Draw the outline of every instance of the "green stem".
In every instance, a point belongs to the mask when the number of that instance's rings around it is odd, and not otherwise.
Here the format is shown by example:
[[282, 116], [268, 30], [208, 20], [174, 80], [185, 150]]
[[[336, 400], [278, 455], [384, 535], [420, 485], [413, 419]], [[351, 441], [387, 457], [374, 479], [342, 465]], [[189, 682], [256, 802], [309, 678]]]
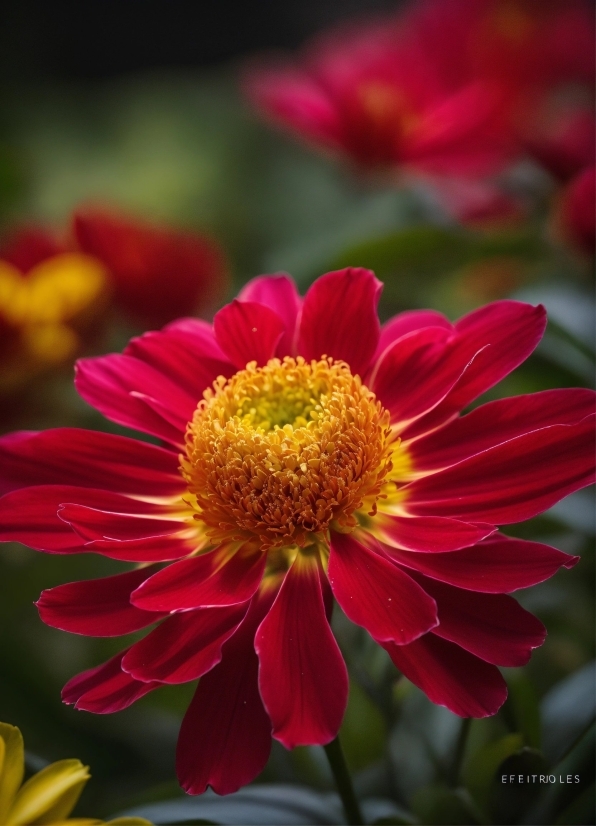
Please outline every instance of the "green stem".
[[451, 774], [451, 780], [453, 785], [457, 785], [460, 777], [464, 755], [471, 726], [472, 718], [463, 718], [460, 729], [455, 751]]
[[335, 783], [342, 802], [349, 826], [363, 826], [364, 820], [360, 808], [358, 800], [355, 794], [352, 782], [343, 751], [338, 736], [324, 747], [329, 764], [334, 777]]

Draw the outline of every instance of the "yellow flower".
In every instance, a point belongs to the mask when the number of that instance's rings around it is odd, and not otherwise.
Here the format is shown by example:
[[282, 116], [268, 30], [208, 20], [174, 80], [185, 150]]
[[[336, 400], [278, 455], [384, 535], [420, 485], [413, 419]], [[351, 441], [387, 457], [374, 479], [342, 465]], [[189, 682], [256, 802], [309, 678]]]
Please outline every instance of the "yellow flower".
[[0, 377], [0, 385], [11, 390], [23, 383], [29, 375], [41, 369], [62, 363], [74, 357], [80, 346], [79, 330], [80, 322], [88, 323], [101, 307], [107, 291], [107, 275], [103, 265], [92, 257], [76, 253], [62, 253], [45, 259], [24, 274], [8, 261], [0, 260], [0, 349], [3, 365]]
[[[90, 776], [88, 768], [76, 759], [64, 759], [49, 765], [23, 783], [24, 769], [24, 747], [22, 735], [17, 727], [0, 722], [0, 824], [6, 826], [101, 826], [106, 822], [92, 818], [68, 818]], [[111, 826], [152, 826], [148, 820], [136, 817], [123, 817], [108, 821]]]

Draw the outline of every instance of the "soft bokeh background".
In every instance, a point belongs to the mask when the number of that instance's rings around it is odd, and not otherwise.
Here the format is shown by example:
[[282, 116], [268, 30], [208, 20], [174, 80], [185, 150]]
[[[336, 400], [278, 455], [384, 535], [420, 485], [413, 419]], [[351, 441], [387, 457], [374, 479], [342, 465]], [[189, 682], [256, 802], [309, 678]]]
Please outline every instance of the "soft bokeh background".
[[[238, 90], [238, 66], [257, 49], [294, 46], [326, 24], [356, 12], [398, 8], [389, 2], [195, 3], [13, 1], [6, 4], [1, 36], [0, 217], [3, 232], [20, 221], [40, 222], [61, 231], [73, 209], [83, 203], [107, 204], [155, 221], [210, 233], [224, 248], [230, 268], [229, 296], [258, 272], [290, 271], [304, 290], [317, 275], [341, 265], [370, 266], [386, 284], [381, 309], [384, 318], [403, 309], [431, 306], [454, 318], [490, 300], [508, 295], [546, 304], [551, 321], [544, 341], [529, 361], [490, 395], [495, 397], [561, 386], [591, 386], [594, 370], [594, 304], [591, 262], [551, 237], [544, 215], [490, 227], [461, 227], [440, 207], [426, 184], [400, 188], [369, 181], [267, 127], [251, 111]], [[525, 669], [505, 669], [511, 697], [495, 719], [473, 722], [463, 758], [464, 792], [452, 775], [461, 723], [457, 717], [434, 705], [395, 672], [386, 655], [359, 630], [337, 615], [336, 630], [353, 678], [350, 704], [341, 735], [360, 793], [391, 799], [402, 808], [402, 822], [443, 823], [489, 823], [518, 823], [593, 823], [593, 722], [594, 574], [594, 511], [590, 492], [580, 492], [514, 532], [583, 556], [580, 565], [519, 597], [549, 628], [547, 641]], [[41, 590], [64, 582], [119, 572], [119, 564], [96, 556], [48, 557], [17, 545], [0, 546], [0, 719], [22, 728], [32, 771], [51, 760], [74, 756], [91, 765], [93, 777], [76, 811], [100, 817], [140, 804], [181, 796], [174, 774], [174, 748], [181, 718], [194, 686], [162, 688], [115, 717], [101, 717], [71, 710], [60, 703], [60, 689], [70, 676], [109, 657], [121, 647], [121, 642], [77, 637], [43, 626], [33, 604]], [[76, 396], [72, 384], [72, 364], [39, 378], [20, 401], [2, 398], [4, 430], [70, 425], [126, 432], [104, 420]], [[304, 783], [323, 791], [333, 789], [321, 749], [307, 748], [288, 753], [276, 746], [261, 782]], [[506, 788], [492, 782], [495, 773], [581, 774], [581, 784]], [[123, 316], [114, 320], [95, 352], [119, 349], [138, 328]], [[542, 192], [549, 185], [539, 170], [527, 166], [515, 173], [531, 191]], [[261, 822], [278, 822], [265, 795]], [[193, 816], [217, 820], [219, 815], [198, 810]]]

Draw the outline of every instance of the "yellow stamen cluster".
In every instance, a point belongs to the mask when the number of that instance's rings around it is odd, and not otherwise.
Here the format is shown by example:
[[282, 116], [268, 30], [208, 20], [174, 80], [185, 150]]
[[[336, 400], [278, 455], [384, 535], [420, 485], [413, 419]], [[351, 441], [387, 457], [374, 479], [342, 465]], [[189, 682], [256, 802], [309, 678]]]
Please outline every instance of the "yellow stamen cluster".
[[391, 468], [391, 433], [388, 414], [359, 377], [352, 375], [347, 364], [329, 358], [308, 362], [301, 357], [270, 360], [263, 368], [252, 362], [228, 380], [220, 376], [199, 404], [186, 433], [186, 453], [181, 460], [181, 468], [197, 504], [196, 517], [204, 522], [213, 541], [228, 539], [252, 539], [263, 549], [304, 544], [323, 539], [331, 523], [339, 530], [349, 530], [357, 524], [352, 514], [365, 502], [374, 503]]

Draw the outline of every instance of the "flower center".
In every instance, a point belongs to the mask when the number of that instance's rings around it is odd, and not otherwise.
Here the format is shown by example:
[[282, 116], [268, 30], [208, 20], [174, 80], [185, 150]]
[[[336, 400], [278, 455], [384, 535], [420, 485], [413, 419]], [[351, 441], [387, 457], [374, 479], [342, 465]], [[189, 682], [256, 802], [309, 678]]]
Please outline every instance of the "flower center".
[[302, 357], [270, 360], [263, 368], [252, 362], [228, 380], [220, 376], [206, 392], [186, 430], [186, 453], [181, 460], [181, 470], [196, 501], [196, 518], [204, 522], [213, 541], [253, 539], [262, 548], [300, 546], [323, 540], [330, 525], [346, 532], [357, 525], [353, 513], [365, 504], [374, 510], [383, 482], [391, 467], [391, 433], [388, 413], [359, 377], [352, 375], [347, 364], [327, 358], [307, 363]]

